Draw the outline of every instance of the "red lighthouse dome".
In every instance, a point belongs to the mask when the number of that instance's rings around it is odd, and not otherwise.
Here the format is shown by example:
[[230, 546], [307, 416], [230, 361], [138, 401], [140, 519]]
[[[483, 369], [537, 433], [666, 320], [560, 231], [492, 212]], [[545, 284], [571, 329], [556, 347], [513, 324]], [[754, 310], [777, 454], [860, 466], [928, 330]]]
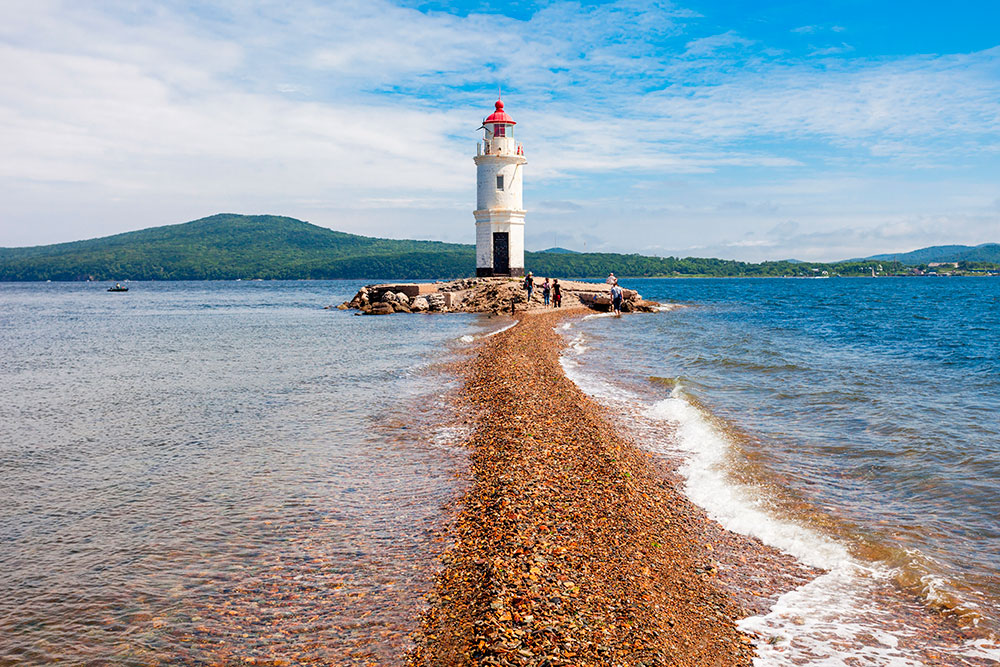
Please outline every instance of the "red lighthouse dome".
[[489, 124], [496, 124], [500, 123], [514, 125], [517, 123], [504, 111], [504, 104], [499, 98], [495, 103], [495, 111], [484, 120], [484, 125]]

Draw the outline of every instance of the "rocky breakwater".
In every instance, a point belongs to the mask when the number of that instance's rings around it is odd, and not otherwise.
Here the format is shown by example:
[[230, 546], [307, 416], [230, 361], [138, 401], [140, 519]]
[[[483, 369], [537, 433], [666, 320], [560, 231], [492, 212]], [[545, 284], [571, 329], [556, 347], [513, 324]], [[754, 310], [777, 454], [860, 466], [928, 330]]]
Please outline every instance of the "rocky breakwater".
[[[397, 313], [430, 312], [487, 312], [492, 313], [546, 309], [542, 293], [543, 278], [535, 278], [530, 300], [522, 279], [494, 278], [472, 278], [445, 282], [377, 284], [362, 287], [351, 300], [336, 307], [343, 310], [354, 309], [360, 314], [376, 315]], [[594, 310], [607, 311], [611, 306], [610, 284], [560, 280], [563, 307], [585, 306]], [[644, 300], [636, 290], [624, 289], [623, 312], [654, 312], [659, 303]]]

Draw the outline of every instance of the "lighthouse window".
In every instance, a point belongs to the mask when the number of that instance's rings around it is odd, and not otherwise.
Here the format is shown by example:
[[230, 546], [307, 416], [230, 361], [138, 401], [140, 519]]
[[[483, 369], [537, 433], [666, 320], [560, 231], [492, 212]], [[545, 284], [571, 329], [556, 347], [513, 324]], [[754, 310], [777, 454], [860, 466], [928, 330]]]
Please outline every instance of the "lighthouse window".
[[505, 136], [506, 126], [501, 124], [496, 124], [494, 127], [494, 136], [501, 137]]
[[504, 176], [499, 174], [496, 178], [497, 182], [497, 190], [501, 190], [500, 191], [504, 190]]

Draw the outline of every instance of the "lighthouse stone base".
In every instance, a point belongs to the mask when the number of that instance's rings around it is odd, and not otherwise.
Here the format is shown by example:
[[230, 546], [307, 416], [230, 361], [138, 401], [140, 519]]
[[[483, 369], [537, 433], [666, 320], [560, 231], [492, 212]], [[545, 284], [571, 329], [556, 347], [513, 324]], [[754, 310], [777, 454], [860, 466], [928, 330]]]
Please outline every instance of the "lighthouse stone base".
[[508, 272], [501, 274], [495, 274], [493, 268], [486, 268], [478, 267], [476, 270], [476, 277], [492, 277], [496, 275], [515, 277], [522, 277], [526, 274], [523, 268], [511, 268]]

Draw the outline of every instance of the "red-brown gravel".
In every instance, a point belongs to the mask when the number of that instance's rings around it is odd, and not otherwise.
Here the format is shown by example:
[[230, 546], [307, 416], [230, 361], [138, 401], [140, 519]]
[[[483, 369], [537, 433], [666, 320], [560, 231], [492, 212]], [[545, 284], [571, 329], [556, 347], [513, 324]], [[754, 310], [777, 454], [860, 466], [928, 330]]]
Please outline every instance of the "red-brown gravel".
[[717, 571], [703, 516], [698, 516], [648, 455], [617, 434], [601, 408], [584, 395], [563, 373], [557, 357], [563, 344], [553, 328], [558, 319], [572, 313], [563, 310], [524, 316], [516, 327], [484, 341], [469, 366], [465, 397], [478, 415], [472, 439], [471, 482], [453, 529], [454, 545], [447, 555], [408, 661], [408, 665], [660, 665], [732, 667], [751, 664], [754, 652], [751, 639], [737, 631], [733, 620], [745, 614], [717, 584]]

